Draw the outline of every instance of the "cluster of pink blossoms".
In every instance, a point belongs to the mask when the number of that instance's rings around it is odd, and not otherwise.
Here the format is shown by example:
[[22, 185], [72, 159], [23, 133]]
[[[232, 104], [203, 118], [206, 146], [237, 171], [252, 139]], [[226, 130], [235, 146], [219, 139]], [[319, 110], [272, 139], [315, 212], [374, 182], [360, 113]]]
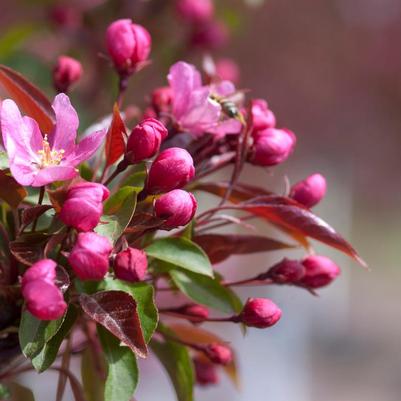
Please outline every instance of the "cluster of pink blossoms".
[[[186, 230], [196, 244], [201, 244], [202, 232], [212, 224], [242, 224], [241, 219], [215, 214], [230, 208], [229, 203], [242, 206], [242, 211], [249, 211], [253, 200], [259, 208], [279, 206], [295, 209], [303, 219], [325, 196], [327, 180], [318, 172], [292, 186], [287, 197], [277, 197], [263, 190], [238, 183], [238, 176], [245, 163], [266, 167], [278, 166], [289, 158], [296, 146], [296, 135], [288, 129], [277, 127], [276, 117], [264, 99], [254, 99], [246, 105], [243, 94], [233, 85], [239, 74], [230, 63], [217, 65], [215, 75], [203, 80], [200, 72], [193, 65], [180, 61], [171, 66], [167, 78], [168, 86], [155, 89], [150, 97], [150, 106], [125, 138], [120, 131], [123, 150], [109, 166], [106, 161], [102, 175], [96, 171], [102, 165], [101, 150], [106, 138], [113, 134], [112, 129], [94, 132], [76, 143], [79, 118], [66, 93], [82, 76], [82, 67], [77, 60], [62, 55], [53, 71], [54, 86], [59, 93], [52, 104], [56, 122], [53, 130], [47, 135], [42, 135], [37, 121], [28, 116], [22, 116], [16, 103], [8, 98], [1, 104], [1, 130], [12, 176], [22, 186], [39, 188], [43, 191], [62, 193], [61, 200], [52, 203], [57, 223], [63, 223], [65, 231], [59, 254], [65, 257], [63, 265], [72, 279], [100, 282], [110, 277], [130, 283], [147, 282], [159, 289], [157, 280], [165, 279], [170, 267], [166, 266], [159, 273], [154, 267], [145, 246], [139, 240], [149, 233], [151, 242], [158, 229], [168, 231], [194, 224], [168, 237], [177, 240]], [[232, 283], [215, 278], [212, 284], [223, 290], [237, 285], [259, 283], [297, 286], [313, 291], [329, 284], [341, 273], [335, 262], [323, 256], [311, 254], [300, 260], [284, 259], [256, 277]], [[145, 28], [126, 18], [114, 22], [107, 28], [106, 43], [111, 62], [119, 78], [119, 102], [126, 90], [130, 76], [146, 66], [151, 49], [151, 36]], [[67, 307], [62, 288], [56, 277], [59, 263], [46, 257], [33, 263], [22, 275], [21, 290], [28, 311], [40, 320], [55, 320], [65, 315]], [[234, 315], [221, 318], [211, 317], [207, 306], [193, 297], [196, 302], [168, 308], [159, 308], [159, 312], [198, 324], [209, 321], [241, 323], [248, 327], [263, 328], [271, 327], [281, 319], [282, 311], [271, 299], [250, 297]], [[125, 225], [132, 230], [122, 231], [116, 241], [97, 232], [104, 223], [105, 203], [118, 193], [119, 187], [111, 184], [117, 175], [128, 170], [144, 173], [144, 184], [134, 190], [138, 205]], [[216, 365], [227, 365], [233, 362], [233, 353], [228, 345], [217, 342], [200, 344], [184, 341], [184, 345], [199, 353], [193, 359], [197, 382], [204, 385], [217, 382]], [[223, 185], [222, 201], [218, 207], [196, 216], [198, 204], [188, 185], [196, 189], [200, 179], [227, 165], [234, 166], [231, 181]], [[206, 40], [216, 23], [213, 2], [209, 0], [178, 0], [177, 13], [194, 25], [194, 40]], [[290, 234], [298, 234], [296, 222], [283, 221], [287, 216], [283, 213], [273, 222]], [[93, 183], [80, 177], [78, 167], [94, 157], [101, 163], [90, 163]], [[239, 188], [245, 189], [238, 200], [230, 196]], [[117, 163], [115, 171], [106, 179], [108, 168]], [[176, 290], [172, 285], [164, 290]], [[287, 245], [279, 243], [278, 250]], [[169, 338], [162, 330], [158, 333]], [[36, 220], [31, 231], [36, 230]], [[260, 209], [254, 214], [260, 217]]]

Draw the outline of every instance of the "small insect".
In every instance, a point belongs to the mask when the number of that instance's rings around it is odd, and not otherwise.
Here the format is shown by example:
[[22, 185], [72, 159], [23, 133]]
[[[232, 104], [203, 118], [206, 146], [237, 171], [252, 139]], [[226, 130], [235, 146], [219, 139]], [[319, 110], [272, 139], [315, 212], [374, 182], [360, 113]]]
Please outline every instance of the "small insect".
[[221, 97], [215, 94], [211, 94], [209, 98], [216, 102], [221, 106], [223, 112], [227, 117], [236, 119], [241, 122], [241, 124], [245, 125], [245, 120], [243, 116], [238, 107], [234, 101], [235, 94], [229, 97]]

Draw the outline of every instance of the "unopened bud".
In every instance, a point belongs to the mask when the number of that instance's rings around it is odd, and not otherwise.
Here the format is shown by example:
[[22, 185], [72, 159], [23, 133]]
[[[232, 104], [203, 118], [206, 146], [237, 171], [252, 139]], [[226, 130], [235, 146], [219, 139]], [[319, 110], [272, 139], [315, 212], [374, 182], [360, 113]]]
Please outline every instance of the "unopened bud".
[[197, 321], [198, 322], [208, 319], [209, 315], [209, 310], [205, 306], [197, 304], [188, 304], [176, 309], [175, 311], [179, 313], [188, 316], [192, 321], [192, 319]]
[[249, 298], [246, 303], [240, 316], [241, 320], [246, 326], [260, 328], [266, 328], [272, 326], [277, 323], [280, 318], [282, 313], [279, 307], [274, 303], [270, 300], [265, 298]]
[[126, 155], [125, 157], [128, 162], [134, 164], [154, 156], [159, 151], [161, 143], [167, 136], [168, 132], [165, 126], [159, 121], [153, 118], [148, 118], [144, 120], [133, 129], [128, 139], [127, 146]]
[[90, 231], [98, 225], [103, 212], [103, 201], [109, 197], [109, 190], [101, 184], [89, 182], [82, 182], [74, 185], [69, 188], [67, 194], [67, 199], [64, 203], [60, 212], [59, 217], [61, 221], [68, 226], [73, 227], [80, 231]]
[[81, 78], [82, 74], [82, 66], [80, 62], [75, 59], [71, 57], [65, 56], [60, 56], [55, 67], [53, 71], [53, 80], [54, 86], [58, 92], [68, 92], [70, 86], [77, 82]]
[[170, 229], [187, 225], [192, 219], [196, 212], [197, 208], [197, 202], [193, 194], [183, 190], [177, 189], [169, 192], [159, 197], [155, 202], [154, 208], [155, 214], [158, 218], [166, 220], [161, 228]]
[[209, 49], [217, 49], [225, 45], [229, 38], [229, 31], [226, 25], [220, 21], [213, 20], [196, 26], [192, 35], [191, 42], [193, 46]]
[[259, 131], [264, 130], [268, 128], [275, 128], [276, 124], [276, 118], [272, 111], [270, 110], [266, 101], [262, 99], [254, 99], [252, 102], [252, 122], [254, 131]]
[[151, 98], [151, 102], [154, 109], [158, 112], [167, 112], [170, 108], [172, 104], [173, 100], [173, 92], [171, 88], [169, 87], [162, 87], [155, 89], [152, 93]]
[[146, 253], [141, 250], [130, 247], [118, 253], [115, 259], [114, 264], [114, 269], [116, 277], [122, 280], [131, 282], [135, 282], [142, 281], [146, 274], [148, 265], [147, 260]]
[[300, 281], [300, 283], [309, 288], [318, 288], [326, 286], [332, 282], [341, 272], [340, 268], [330, 259], [324, 256], [316, 255], [312, 255], [305, 258], [302, 263], [305, 268], [305, 273], [304, 277]]
[[251, 156], [250, 161], [254, 164], [264, 166], [274, 166], [283, 162], [288, 158], [294, 149], [296, 142], [296, 137], [290, 130], [269, 128], [262, 131], [258, 131], [254, 138], [253, 154]]
[[197, 384], [201, 386], [205, 386], [214, 385], [218, 383], [219, 379], [215, 365], [206, 360], [200, 358], [196, 358], [193, 360], [195, 371], [195, 376]]
[[116, 69], [120, 75], [124, 77], [128, 76], [134, 72], [139, 64], [147, 60], [151, 49], [151, 37], [148, 31], [143, 27], [141, 25], [135, 24], [129, 19], [121, 19], [112, 23], [108, 28], [106, 34], [107, 49], [114, 63]]
[[314, 174], [299, 182], [293, 186], [290, 193], [290, 197], [309, 208], [313, 207], [317, 204], [324, 198], [326, 191], [326, 179], [320, 174]]
[[216, 73], [221, 80], [226, 80], [236, 84], [239, 82], [240, 78], [240, 70], [237, 63], [234, 61], [230, 59], [226, 58], [221, 58], [223, 59], [219, 59], [216, 63]]
[[93, 232], [79, 233], [77, 240], [68, 258], [68, 260], [76, 275], [82, 280], [101, 280], [106, 274], [109, 268], [109, 257], [112, 250], [112, 245], [108, 238], [104, 237]]
[[176, 7], [177, 13], [186, 21], [190, 23], [198, 23], [207, 21], [212, 19], [214, 12], [214, 4], [212, 0], [177, 0]]
[[152, 194], [164, 193], [184, 186], [194, 177], [195, 171], [191, 155], [184, 149], [175, 147], [164, 150], [159, 155], [152, 164], [150, 169], [146, 186], [147, 193]]
[[208, 345], [207, 345], [204, 352], [211, 361], [216, 364], [222, 365], [226, 365], [233, 361], [233, 357], [232, 352], [230, 348], [225, 345], [217, 343], [213, 343]]
[[272, 267], [271, 267], [267, 273], [267, 276], [276, 283], [280, 284], [293, 283], [297, 282], [303, 277], [305, 273], [305, 269], [302, 263], [297, 260], [291, 260], [286, 258]]

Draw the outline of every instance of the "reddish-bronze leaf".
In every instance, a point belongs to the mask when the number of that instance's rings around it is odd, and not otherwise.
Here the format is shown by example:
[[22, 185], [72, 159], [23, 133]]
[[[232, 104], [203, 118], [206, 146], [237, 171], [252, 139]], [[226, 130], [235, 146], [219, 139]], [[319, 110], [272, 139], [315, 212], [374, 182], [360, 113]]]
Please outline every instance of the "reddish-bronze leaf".
[[31, 83], [23, 76], [10, 68], [0, 64], [0, 83], [7, 92], [24, 111], [28, 115], [37, 121], [42, 132], [48, 134], [51, 132], [55, 124], [55, 115], [50, 103], [46, 96], [35, 86]]
[[137, 305], [132, 296], [125, 292], [121, 291], [102, 291], [92, 295], [80, 294], [80, 303], [85, 313], [98, 323], [105, 327], [109, 331], [132, 350], [138, 356], [144, 358], [147, 356], [147, 347], [144, 339], [140, 321], [137, 312]]
[[22, 225], [27, 226], [34, 221], [48, 210], [52, 209], [52, 205], [37, 205], [23, 210], [22, 215]]
[[125, 151], [125, 147], [124, 136], [126, 132], [124, 123], [121, 117], [117, 103], [113, 106], [113, 116], [111, 124], [107, 134], [105, 148], [106, 163], [106, 167], [110, 166], [118, 160], [123, 155]]
[[296, 202], [288, 198], [276, 196], [268, 196], [264, 197], [259, 197], [247, 202], [233, 206], [224, 207], [228, 209], [244, 210], [264, 218], [269, 221], [274, 223], [302, 236], [310, 237], [326, 244], [341, 251], [355, 259], [361, 265], [366, 266], [366, 264], [359, 256], [353, 247], [325, 221], [315, 215], [308, 209]]
[[278, 250], [292, 248], [295, 246], [284, 243], [280, 241], [265, 237], [253, 235], [221, 234], [206, 234], [193, 237], [192, 240], [200, 246], [207, 254], [212, 264], [220, 263], [232, 255], [249, 254], [253, 253]]
[[39, 260], [44, 258], [44, 250], [45, 244], [48, 239], [48, 235], [37, 233], [31, 234], [26, 234], [20, 237], [16, 240], [10, 243], [10, 250], [14, 257], [21, 263], [27, 266], [31, 266], [31, 265]]
[[12, 176], [8, 175], [2, 170], [0, 170], [0, 198], [9, 204], [13, 208], [17, 208], [21, 201], [27, 196], [27, 192], [24, 187], [19, 184], [15, 180]]
[[56, 274], [55, 283], [62, 293], [65, 293], [68, 289], [70, 285], [71, 284], [69, 275], [63, 266], [59, 265], [57, 265], [56, 270]]

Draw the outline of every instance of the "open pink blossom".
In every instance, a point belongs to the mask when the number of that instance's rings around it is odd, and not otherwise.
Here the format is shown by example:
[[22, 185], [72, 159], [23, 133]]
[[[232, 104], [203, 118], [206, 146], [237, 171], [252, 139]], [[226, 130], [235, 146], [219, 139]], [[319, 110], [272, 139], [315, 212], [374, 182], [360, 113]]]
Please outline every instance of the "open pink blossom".
[[82, 162], [90, 158], [96, 151], [103, 141], [106, 131], [99, 131], [87, 136], [79, 143], [75, 143], [79, 123], [78, 116], [67, 95], [59, 94], [55, 98], [52, 106], [56, 117], [56, 126], [49, 135], [42, 136], [36, 121], [27, 116], [22, 117], [17, 105], [10, 98], [3, 101], [1, 111], [1, 126], [4, 145], [8, 155], [10, 168], [12, 175], [21, 185], [37, 187], [43, 186], [53, 182], [71, 179], [77, 175], [77, 166]]
[[178, 62], [170, 68], [168, 79], [172, 91], [173, 105], [172, 113], [181, 130], [187, 131], [195, 135], [200, 135], [206, 132], [214, 134], [218, 136], [223, 136], [228, 133], [237, 133], [241, 131], [241, 126], [240, 122], [234, 119], [225, 119], [221, 105], [214, 98], [219, 97], [223, 98], [231, 95], [235, 93], [235, 87], [230, 81], [223, 81], [217, 85], [212, 85], [208, 86], [202, 85], [201, 76], [198, 70], [192, 65], [182, 62]]

